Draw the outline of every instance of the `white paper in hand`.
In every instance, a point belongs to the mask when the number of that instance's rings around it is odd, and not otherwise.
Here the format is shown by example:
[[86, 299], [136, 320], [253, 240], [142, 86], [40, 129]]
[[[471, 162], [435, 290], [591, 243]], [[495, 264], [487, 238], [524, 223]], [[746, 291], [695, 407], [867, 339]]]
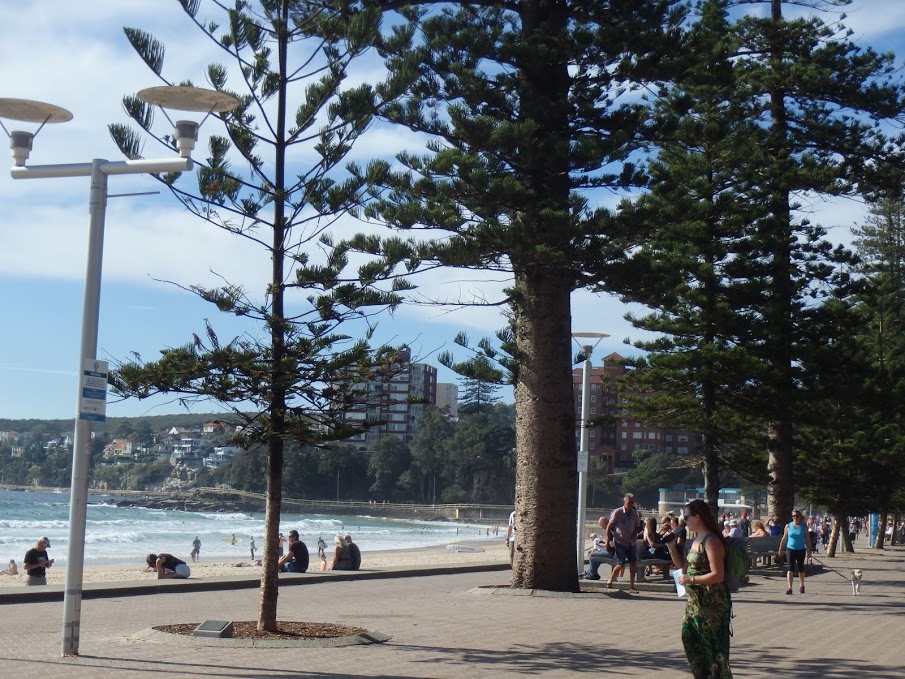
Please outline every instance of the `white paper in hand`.
[[679, 569], [673, 570], [673, 576], [675, 583], [678, 597], [686, 596], [686, 587], [679, 582], [679, 577], [684, 573]]

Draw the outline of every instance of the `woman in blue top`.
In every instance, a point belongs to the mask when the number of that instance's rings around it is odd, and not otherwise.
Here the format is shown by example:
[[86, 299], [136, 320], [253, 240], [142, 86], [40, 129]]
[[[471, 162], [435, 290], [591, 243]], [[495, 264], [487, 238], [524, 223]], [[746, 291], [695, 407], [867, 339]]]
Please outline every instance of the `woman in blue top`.
[[786, 592], [787, 596], [792, 594], [793, 573], [797, 572], [800, 584], [799, 589], [800, 594], [805, 594], [805, 558], [811, 558], [812, 545], [809, 533], [800, 510], [793, 510], [792, 517], [792, 522], [786, 525], [777, 554], [782, 556], [785, 548], [786, 554], [788, 587]]

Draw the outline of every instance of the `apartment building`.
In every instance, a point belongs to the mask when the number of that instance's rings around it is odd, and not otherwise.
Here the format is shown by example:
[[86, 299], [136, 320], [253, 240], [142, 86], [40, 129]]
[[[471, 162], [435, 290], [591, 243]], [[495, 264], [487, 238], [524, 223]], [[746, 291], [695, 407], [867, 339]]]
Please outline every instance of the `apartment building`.
[[437, 388], [436, 407], [442, 410], [447, 410], [450, 417], [454, 419], [458, 417], [458, 384], [454, 383], [438, 383]]
[[393, 366], [392, 375], [386, 378], [368, 382], [367, 387], [369, 402], [360, 408], [345, 414], [344, 419], [352, 421], [376, 420], [384, 423], [343, 441], [362, 449], [370, 449], [371, 445], [385, 435], [393, 435], [408, 443], [416, 432], [418, 422], [426, 405], [437, 405], [437, 368], [425, 363], [411, 362], [411, 352], [406, 349], [399, 352], [397, 365]]
[[[627, 397], [619, 392], [617, 381], [627, 370], [622, 356], [616, 352], [604, 357], [600, 366], [591, 368], [590, 391], [590, 418], [593, 423], [589, 432], [589, 455], [591, 459], [605, 458], [608, 473], [625, 470], [633, 466], [633, 456], [640, 450], [680, 454], [686, 454], [693, 451], [695, 434], [686, 429], [662, 427], [635, 419], [629, 410]], [[575, 433], [576, 449], [580, 448], [583, 367], [573, 369], [573, 385], [576, 407], [576, 428]], [[593, 421], [602, 417], [608, 418], [601, 421]]]

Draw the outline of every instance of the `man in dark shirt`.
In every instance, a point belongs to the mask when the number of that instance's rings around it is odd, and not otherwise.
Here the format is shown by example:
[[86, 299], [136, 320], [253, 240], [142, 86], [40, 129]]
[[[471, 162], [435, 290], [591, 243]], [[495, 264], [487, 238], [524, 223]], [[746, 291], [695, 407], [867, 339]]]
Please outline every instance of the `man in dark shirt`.
[[288, 548], [286, 553], [279, 561], [280, 570], [283, 572], [300, 573], [305, 573], [309, 565], [309, 556], [306, 544], [300, 541], [298, 531], [293, 529], [288, 534]]
[[24, 568], [27, 575], [26, 586], [31, 586], [46, 585], [46, 569], [52, 566], [53, 560], [48, 558], [47, 548], [51, 546], [49, 538], [45, 536], [40, 538], [36, 543], [34, 548], [27, 551], [24, 560]]
[[185, 579], [190, 577], [191, 573], [190, 569], [186, 563], [170, 554], [165, 553], [157, 554], [151, 554], [146, 557], [146, 570], [152, 570], [157, 572], [158, 579]]
[[345, 534], [344, 539], [348, 546], [350, 555], [351, 565], [351, 569], [356, 571], [360, 569], [361, 561], [361, 553], [359, 548], [354, 542], [353, 544], [350, 534]]

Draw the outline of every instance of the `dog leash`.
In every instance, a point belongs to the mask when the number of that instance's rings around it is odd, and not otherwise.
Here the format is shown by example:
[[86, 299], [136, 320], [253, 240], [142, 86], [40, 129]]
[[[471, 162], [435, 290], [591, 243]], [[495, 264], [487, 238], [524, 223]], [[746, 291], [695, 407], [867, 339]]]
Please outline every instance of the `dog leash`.
[[846, 581], [851, 583], [851, 578], [844, 575], [840, 572], [834, 568], [827, 565], [823, 561], [816, 557], [812, 556], [812, 560], [817, 562], [825, 569], [835, 573]]

